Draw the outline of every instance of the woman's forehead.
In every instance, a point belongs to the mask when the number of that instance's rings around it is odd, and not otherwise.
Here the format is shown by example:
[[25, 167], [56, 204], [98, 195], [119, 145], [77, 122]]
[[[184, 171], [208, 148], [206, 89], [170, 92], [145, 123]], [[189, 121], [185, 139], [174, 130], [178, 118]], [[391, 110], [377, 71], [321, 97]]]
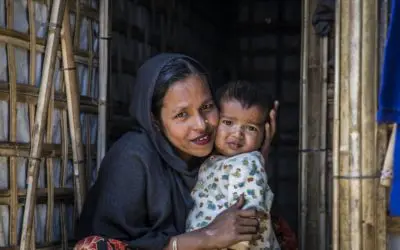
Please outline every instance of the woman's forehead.
[[197, 106], [203, 104], [204, 102], [211, 101], [212, 97], [211, 92], [208, 85], [204, 80], [204, 79], [198, 76], [194, 75], [186, 78], [182, 80], [175, 82], [169, 89], [166, 94], [164, 98], [164, 106], [176, 106], [173, 108], [182, 108], [192, 106]]

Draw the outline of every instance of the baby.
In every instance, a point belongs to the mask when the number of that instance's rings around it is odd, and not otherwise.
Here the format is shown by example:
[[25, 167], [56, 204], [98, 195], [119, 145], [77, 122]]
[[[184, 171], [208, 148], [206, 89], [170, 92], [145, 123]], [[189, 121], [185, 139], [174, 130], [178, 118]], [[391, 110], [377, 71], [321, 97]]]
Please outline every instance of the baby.
[[[273, 194], [267, 183], [267, 177], [264, 166], [264, 159], [259, 150], [264, 139], [265, 130], [264, 126], [267, 118], [269, 105], [267, 96], [256, 84], [242, 81], [227, 83], [218, 92], [217, 97], [219, 101], [220, 121], [216, 134], [215, 151], [201, 166], [199, 170], [198, 180], [192, 192], [192, 197], [195, 203], [187, 219], [186, 231], [192, 231], [206, 226], [214, 220], [217, 215], [235, 203], [241, 194], [244, 194], [246, 202], [243, 208], [255, 208], [269, 214], [273, 199]], [[261, 239], [249, 242], [241, 242], [228, 249], [273, 250], [280, 249], [273, 231], [270, 218], [265, 219], [260, 221]]]

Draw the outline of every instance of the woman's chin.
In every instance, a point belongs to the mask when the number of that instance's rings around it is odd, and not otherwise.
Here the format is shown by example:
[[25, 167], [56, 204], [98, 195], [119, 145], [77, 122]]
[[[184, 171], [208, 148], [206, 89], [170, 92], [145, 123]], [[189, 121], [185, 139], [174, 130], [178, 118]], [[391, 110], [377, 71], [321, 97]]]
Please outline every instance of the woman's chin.
[[213, 149], [214, 143], [210, 143], [206, 145], [202, 145], [201, 147], [197, 146], [198, 149], [192, 151], [191, 154], [192, 155], [195, 157], [205, 157], [211, 154], [211, 153]]

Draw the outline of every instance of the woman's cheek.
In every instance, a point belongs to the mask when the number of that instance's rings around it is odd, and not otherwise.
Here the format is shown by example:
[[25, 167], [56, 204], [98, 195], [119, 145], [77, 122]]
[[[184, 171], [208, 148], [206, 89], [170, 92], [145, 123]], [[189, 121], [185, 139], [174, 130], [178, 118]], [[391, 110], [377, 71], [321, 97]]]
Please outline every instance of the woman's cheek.
[[214, 109], [214, 110], [208, 113], [207, 118], [208, 121], [210, 125], [214, 126], [212, 127], [217, 127], [219, 122], [219, 113], [217, 109]]

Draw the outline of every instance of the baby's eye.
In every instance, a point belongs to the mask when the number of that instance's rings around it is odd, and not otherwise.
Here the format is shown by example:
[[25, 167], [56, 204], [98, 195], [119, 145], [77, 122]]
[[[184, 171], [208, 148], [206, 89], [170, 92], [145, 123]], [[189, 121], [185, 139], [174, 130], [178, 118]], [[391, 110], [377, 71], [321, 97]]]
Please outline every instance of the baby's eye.
[[253, 126], [247, 126], [247, 130], [251, 131], [252, 132], [258, 131], [257, 130], [257, 128]]
[[227, 120], [223, 120], [222, 123], [228, 126], [232, 125], [232, 121]]

